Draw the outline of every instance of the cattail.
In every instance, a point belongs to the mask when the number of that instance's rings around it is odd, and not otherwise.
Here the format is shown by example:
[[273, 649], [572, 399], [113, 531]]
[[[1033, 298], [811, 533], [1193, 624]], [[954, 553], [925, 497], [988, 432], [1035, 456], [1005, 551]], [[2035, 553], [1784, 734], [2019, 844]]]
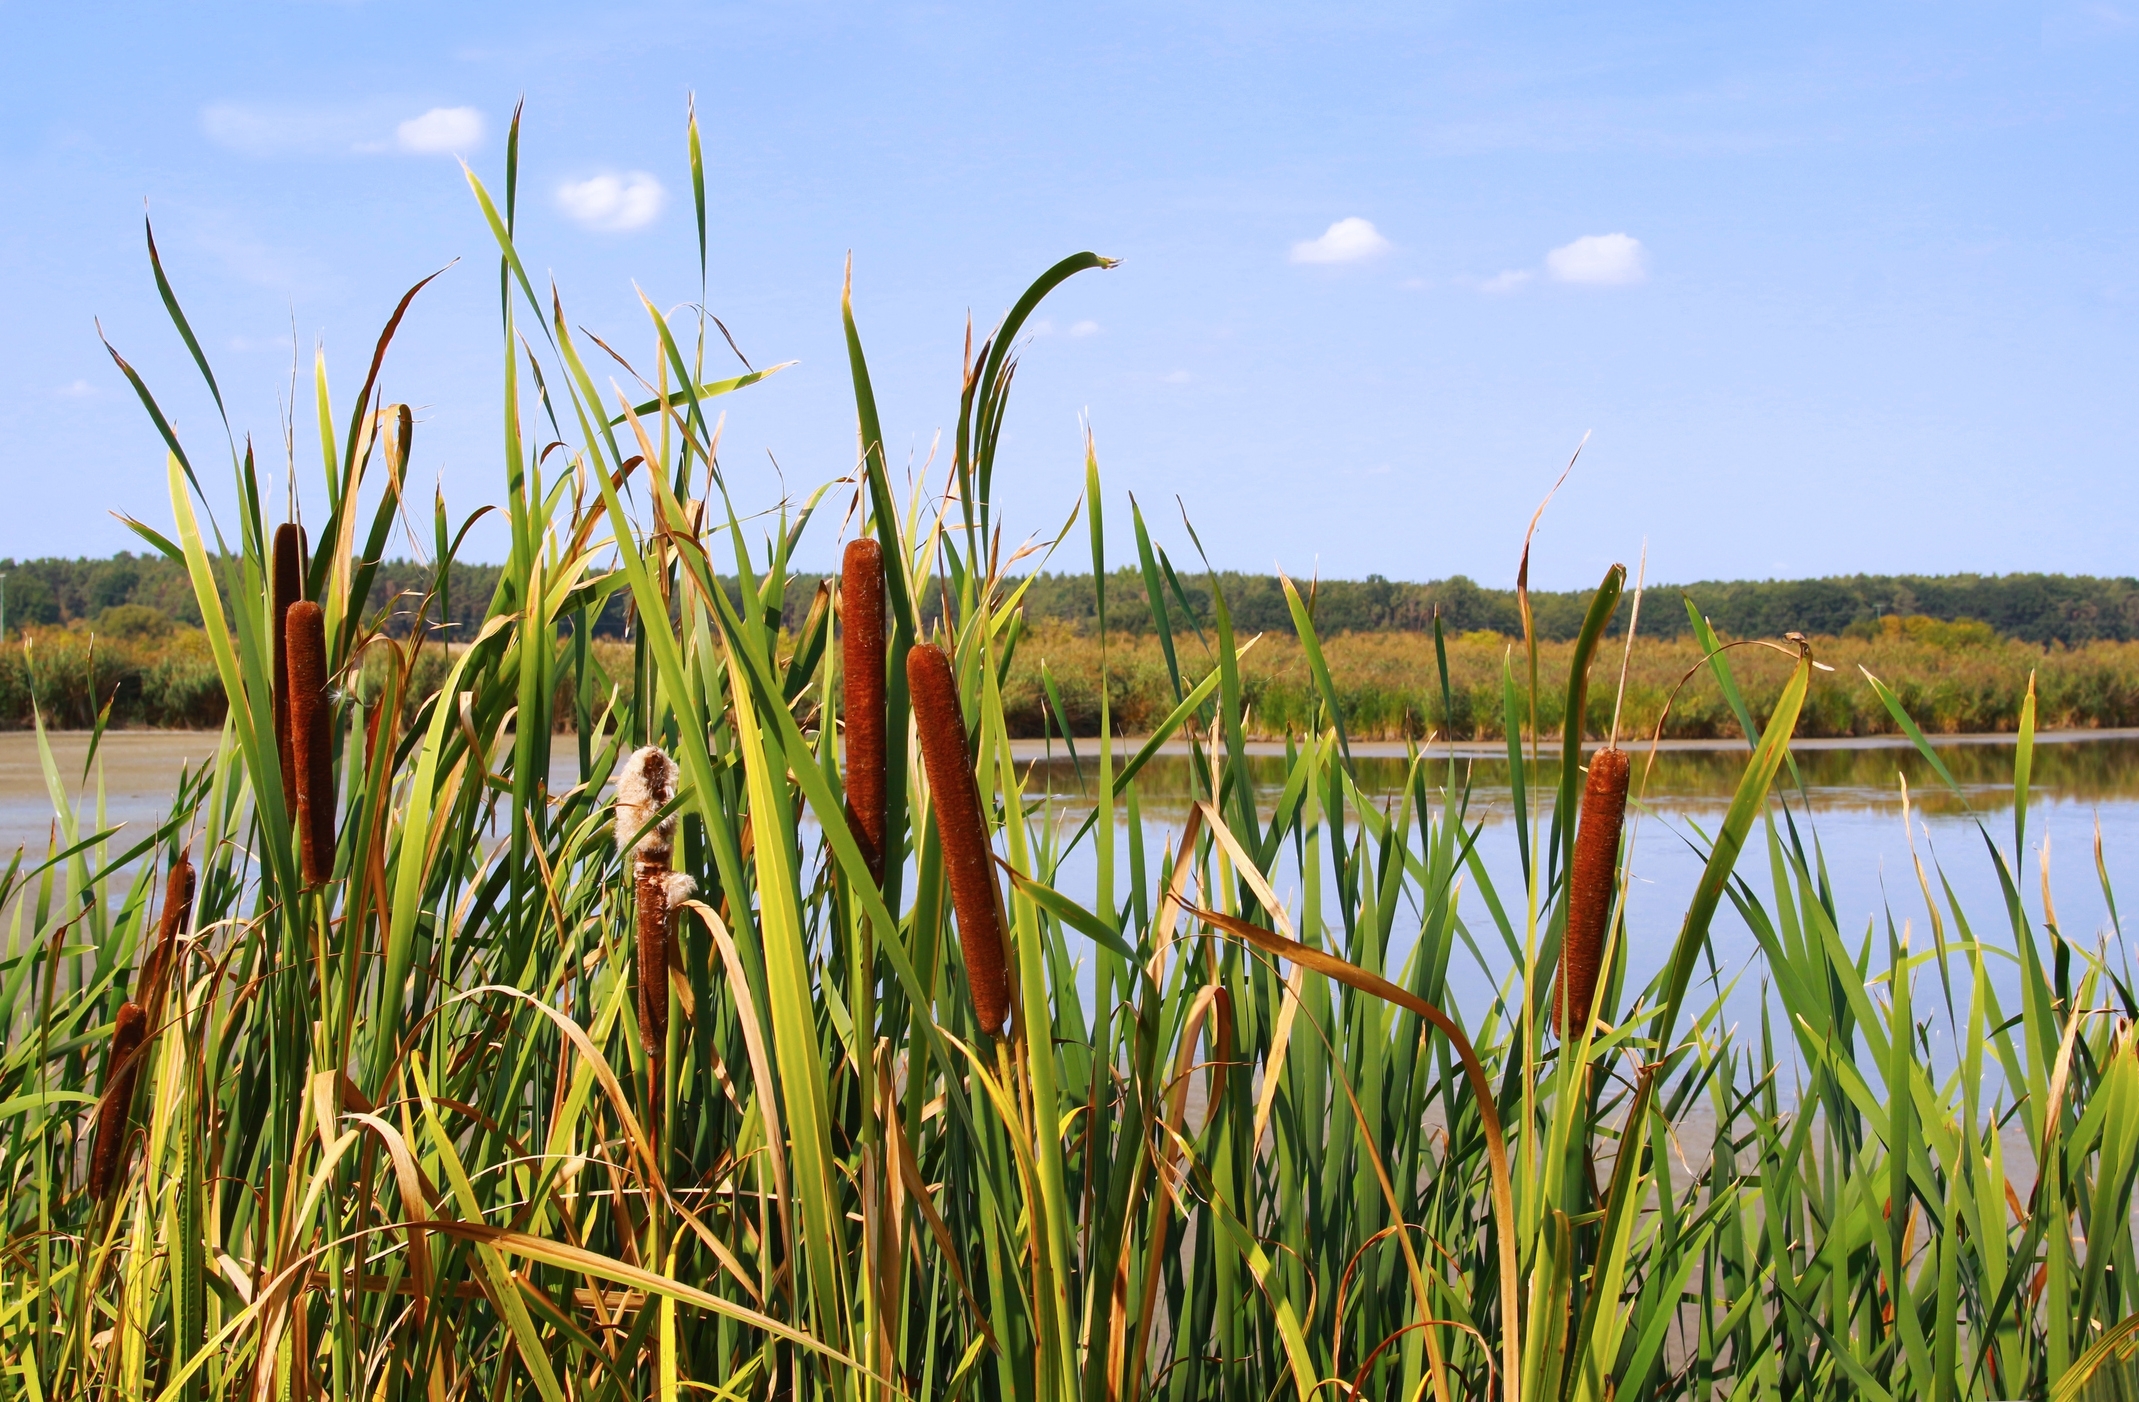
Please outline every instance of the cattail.
[[952, 894], [972, 998], [981, 1027], [992, 1036], [1001, 1036], [1009, 1006], [998, 893], [977, 783], [967, 750], [967, 736], [952, 667], [942, 649], [924, 643], [908, 653], [907, 666], [919, 739]]
[[332, 754], [332, 700], [328, 692], [327, 657], [323, 611], [317, 603], [300, 601], [289, 608], [286, 624], [292, 766], [296, 776], [296, 824], [300, 839], [303, 880], [310, 886], [331, 879], [335, 849], [335, 793]]
[[147, 1013], [136, 1003], [128, 1000], [118, 1011], [110, 1053], [105, 1093], [98, 1110], [95, 1141], [90, 1162], [89, 1190], [93, 1200], [104, 1200], [117, 1176], [128, 1135], [129, 1114], [138, 1070], [137, 1055], [145, 1039], [148, 1023]]
[[886, 749], [885, 646], [883, 622], [883, 570], [879, 542], [865, 537], [847, 544], [844, 554], [841, 598], [846, 748], [846, 788], [849, 822], [876, 884], [882, 886], [887, 805]]
[[150, 1008], [160, 1005], [166, 981], [171, 977], [177, 940], [188, 924], [195, 893], [195, 875], [188, 852], [182, 852], [169, 871], [164, 906], [155, 945], [140, 971], [137, 990]]
[[647, 746], [632, 754], [618, 775], [615, 804], [618, 851], [635, 859], [637, 1008], [642, 1048], [657, 1067], [665, 1050], [668, 1022], [667, 976], [671, 909], [696, 893], [695, 881], [671, 870], [674, 814], [654, 818], [676, 795], [677, 769], [673, 760], [658, 747]]
[[273, 716], [278, 745], [285, 815], [295, 821], [296, 806], [296, 775], [291, 733], [288, 675], [287, 616], [289, 609], [303, 598], [303, 550], [299, 527], [291, 522], [278, 527], [274, 538], [272, 567], [271, 632], [273, 652]]
[[1623, 750], [1605, 747], [1591, 756], [1570, 876], [1566, 924], [1562, 949], [1561, 996], [1555, 1007], [1555, 1026], [1562, 1040], [1581, 1037], [1590, 1020], [1610, 914], [1629, 780], [1629, 758]]
[[671, 850], [675, 823], [673, 814], [654, 819], [675, 797], [677, 773], [673, 760], [657, 747], [647, 746], [631, 754], [618, 774], [615, 801], [615, 832], [620, 853], [642, 860], [658, 859], [665, 867]]

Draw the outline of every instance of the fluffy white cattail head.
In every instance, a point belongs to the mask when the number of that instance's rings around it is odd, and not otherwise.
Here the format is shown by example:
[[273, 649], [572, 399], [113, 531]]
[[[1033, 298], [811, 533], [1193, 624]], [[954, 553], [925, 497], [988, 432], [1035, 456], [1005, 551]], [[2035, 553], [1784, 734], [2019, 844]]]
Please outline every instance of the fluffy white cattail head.
[[697, 884], [694, 878], [687, 874], [678, 872], [670, 872], [663, 879], [665, 903], [671, 910], [697, 895]]
[[620, 852], [644, 858], [666, 857], [673, 843], [674, 818], [671, 814], [649, 829], [648, 824], [675, 796], [678, 772], [674, 761], [658, 747], [648, 746], [633, 753], [618, 774], [615, 801], [616, 838]]

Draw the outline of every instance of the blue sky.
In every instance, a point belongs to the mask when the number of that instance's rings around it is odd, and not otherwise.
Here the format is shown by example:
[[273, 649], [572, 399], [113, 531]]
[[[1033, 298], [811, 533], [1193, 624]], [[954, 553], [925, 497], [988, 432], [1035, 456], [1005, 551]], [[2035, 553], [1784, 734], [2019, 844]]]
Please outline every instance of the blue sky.
[[[1670, 6], [1280, 5], [1003, 6], [326, 4], [36, 7], [2, 1], [0, 46], [12, 56], [0, 111], [0, 470], [9, 485], [0, 554], [103, 553], [132, 543], [110, 510], [168, 521], [158, 441], [97, 342], [92, 317], [158, 390], [203, 462], [222, 434], [157, 302], [140, 236], [143, 209], [243, 431], [279, 464], [293, 330], [306, 362], [322, 340], [337, 391], [353, 395], [378, 327], [408, 284], [459, 257], [416, 303], [386, 369], [387, 394], [420, 407], [414, 475], [464, 514], [499, 494], [495, 257], [455, 156], [496, 184], [511, 106], [525, 95], [521, 244], [532, 273], [556, 277], [572, 319], [637, 358], [649, 340], [634, 285], [665, 307], [695, 300], [698, 285], [682, 118], [695, 92], [710, 161], [711, 305], [754, 361], [801, 363], [729, 401], [723, 460], [745, 508], [846, 473], [855, 438], [836, 304], [847, 251], [893, 459], [921, 458], [954, 414], [965, 312], [988, 324], [1056, 257], [1086, 248], [1123, 260], [1058, 292], [1026, 351], [997, 483], [1012, 530], [1053, 531], [1080, 488], [1081, 415], [1090, 415], [1124, 548], [1129, 489], [1187, 556], [1175, 494], [1222, 566], [1509, 582], [1530, 511], [1586, 432], [1590, 446], [1541, 528], [1536, 578], [1568, 588], [1649, 545], [1652, 579], [2025, 569], [2131, 574], [2139, 476], [2139, 185], [2133, 181], [2139, 4]], [[316, 442], [299, 422], [300, 489], [319, 501]]]

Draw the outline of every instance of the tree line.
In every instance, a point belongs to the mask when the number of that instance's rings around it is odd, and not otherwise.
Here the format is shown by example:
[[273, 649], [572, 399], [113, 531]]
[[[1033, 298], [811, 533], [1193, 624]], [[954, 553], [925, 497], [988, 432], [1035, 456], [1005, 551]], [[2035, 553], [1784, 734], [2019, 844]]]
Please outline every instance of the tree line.
[[[1976, 620], [2004, 636], [2041, 644], [2139, 638], [2139, 579], [2020, 572], [2003, 575], [1853, 575], [1801, 580], [1715, 581], [1651, 586], [1641, 628], [1653, 637], [1676, 637], [1689, 629], [1680, 596], [1688, 596], [1719, 631], [1733, 636], [1838, 635], [1876, 631], [1883, 617]], [[6, 626], [96, 624], [115, 608], [151, 609], [176, 622], [199, 626], [199, 612], [183, 566], [163, 558], [122, 552], [111, 558], [0, 560]], [[1487, 588], [1461, 575], [1413, 584], [1370, 575], [1363, 579], [1296, 580], [1321, 634], [1430, 631], [1437, 613], [1446, 632], [1521, 634], [1521, 619], [1515, 590]], [[1216, 577], [1237, 631], [1290, 634], [1294, 627], [1281, 582], [1275, 575], [1220, 571]], [[502, 570], [498, 565], [455, 564], [442, 601], [430, 596], [424, 616], [453, 636], [473, 636], [489, 608]], [[1044, 572], [1032, 578], [1024, 598], [1030, 620], [1089, 626], [1094, 622], [1095, 597], [1091, 575]], [[393, 610], [388, 626], [398, 633], [415, 626], [418, 605], [431, 595], [436, 572], [421, 562], [387, 561], [371, 586], [370, 607]], [[1133, 636], [1152, 629], [1143, 574], [1124, 567], [1105, 576], [1109, 628]], [[1175, 626], [1209, 627], [1213, 610], [1211, 575], [1162, 572], [1161, 583]], [[1587, 604], [1587, 591], [1533, 591], [1530, 604], [1539, 635], [1550, 641], [1575, 637]], [[805, 617], [822, 576], [804, 573], [790, 579], [782, 609], [791, 625]], [[597, 636], [625, 636], [630, 628], [627, 601], [615, 595], [592, 629]], [[941, 614], [940, 584], [923, 590], [924, 616]], [[1622, 605], [1612, 630], [1623, 629], [1630, 611]]]

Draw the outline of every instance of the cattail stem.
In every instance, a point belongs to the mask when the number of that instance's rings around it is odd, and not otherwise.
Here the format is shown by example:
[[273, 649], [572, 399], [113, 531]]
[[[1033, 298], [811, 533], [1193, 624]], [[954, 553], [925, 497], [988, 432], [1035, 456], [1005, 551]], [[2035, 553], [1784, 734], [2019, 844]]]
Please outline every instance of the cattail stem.
[[1562, 948], [1561, 995], [1555, 1006], [1555, 1028], [1563, 1041], [1581, 1037], [1589, 1025], [1607, 936], [1629, 780], [1629, 758], [1624, 750], [1608, 747], [1591, 755], [1569, 881], [1568, 910]]
[[130, 1000], [119, 1008], [109, 1058], [105, 1093], [98, 1109], [95, 1141], [90, 1162], [89, 1191], [93, 1200], [104, 1201], [115, 1181], [128, 1137], [130, 1110], [138, 1072], [138, 1055], [146, 1036], [149, 1020], [143, 1008]]
[[907, 665], [918, 735], [953, 900], [972, 998], [981, 1028], [991, 1036], [1001, 1036], [1010, 1007], [998, 892], [977, 782], [968, 754], [967, 737], [954, 672], [942, 649], [925, 643], [909, 651]]
[[883, 882], [887, 804], [886, 738], [886, 662], [883, 611], [883, 567], [879, 542], [863, 537], [848, 544], [844, 552], [841, 603], [846, 749], [846, 790], [849, 822], [877, 885]]
[[328, 692], [327, 657], [323, 611], [317, 603], [300, 601], [289, 608], [286, 624], [288, 678], [293, 769], [296, 777], [296, 824], [300, 840], [302, 873], [306, 885], [320, 884], [332, 877], [335, 848], [335, 794], [332, 753], [332, 700]]
[[272, 565], [271, 632], [273, 651], [273, 714], [279, 754], [285, 815], [294, 821], [296, 809], [296, 771], [292, 740], [288, 675], [287, 616], [289, 609], [303, 598], [303, 547], [299, 528], [291, 522], [278, 526], [274, 539]]

